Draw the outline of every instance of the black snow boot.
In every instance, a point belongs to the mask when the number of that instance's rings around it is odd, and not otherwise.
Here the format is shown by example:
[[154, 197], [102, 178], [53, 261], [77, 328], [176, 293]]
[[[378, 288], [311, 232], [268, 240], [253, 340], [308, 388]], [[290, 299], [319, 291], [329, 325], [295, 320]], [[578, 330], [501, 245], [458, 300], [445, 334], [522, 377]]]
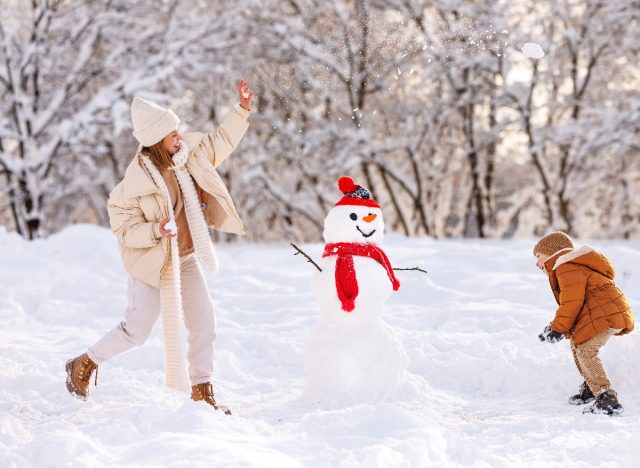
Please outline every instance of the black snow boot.
[[594, 404], [584, 410], [584, 413], [604, 414], [611, 415], [617, 415], [623, 413], [623, 407], [618, 401], [616, 392], [613, 390], [608, 390], [597, 397]]
[[588, 403], [594, 400], [595, 397], [588, 385], [584, 381], [579, 388], [578, 393], [574, 395], [569, 398], [569, 403], [573, 405], [580, 405]]

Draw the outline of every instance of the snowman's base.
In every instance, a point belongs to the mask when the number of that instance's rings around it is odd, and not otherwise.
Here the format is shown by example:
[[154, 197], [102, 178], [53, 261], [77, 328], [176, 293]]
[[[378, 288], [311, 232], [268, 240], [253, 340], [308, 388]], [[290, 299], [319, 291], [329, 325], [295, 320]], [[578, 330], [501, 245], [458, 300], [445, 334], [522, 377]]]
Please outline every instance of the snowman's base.
[[317, 401], [344, 400], [363, 402], [376, 401], [384, 398], [394, 391], [405, 378], [408, 359], [404, 348], [389, 326], [380, 319], [376, 319], [369, 322], [352, 325], [321, 320], [312, 331], [307, 352], [305, 356], [305, 366], [308, 378], [302, 398], [308, 401], [313, 400]]

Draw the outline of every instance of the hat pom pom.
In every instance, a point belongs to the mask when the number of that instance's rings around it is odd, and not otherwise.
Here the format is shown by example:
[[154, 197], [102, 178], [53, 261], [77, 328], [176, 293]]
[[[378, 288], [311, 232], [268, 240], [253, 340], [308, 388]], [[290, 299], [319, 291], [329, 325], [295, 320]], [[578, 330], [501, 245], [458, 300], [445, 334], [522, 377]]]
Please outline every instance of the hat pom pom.
[[338, 186], [341, 192], [345, 194], [347, 193], [351, 193], [357, 189], [357, 185], [355, 183], [352, 178], [344, 176], [343, 176], [341, 177], [340, 177], [338, 182]]

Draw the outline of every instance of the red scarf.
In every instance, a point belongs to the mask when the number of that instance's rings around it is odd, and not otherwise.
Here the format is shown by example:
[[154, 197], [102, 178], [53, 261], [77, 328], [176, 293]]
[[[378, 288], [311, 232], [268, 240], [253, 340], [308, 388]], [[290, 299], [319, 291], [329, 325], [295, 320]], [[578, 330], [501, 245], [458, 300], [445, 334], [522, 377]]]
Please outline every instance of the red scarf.
[[337, 256], [335, 270], [335, 277], [337, 293], [342, 305], [342, 309], [347, 312], [351, 312], [355, 307], [355, 300], [359, 292], [353, 259], [353, 255], [369, 257], [380, 263], [385, 269], [395, 291], [399, 290], [400, 284], [394, 273], [388, 258], [383, 250], [379, 247], [373, 244], [347, 243], [331, 243], [325, 245], [325, 249], [323, 254], [323, 258], [329, 256]]

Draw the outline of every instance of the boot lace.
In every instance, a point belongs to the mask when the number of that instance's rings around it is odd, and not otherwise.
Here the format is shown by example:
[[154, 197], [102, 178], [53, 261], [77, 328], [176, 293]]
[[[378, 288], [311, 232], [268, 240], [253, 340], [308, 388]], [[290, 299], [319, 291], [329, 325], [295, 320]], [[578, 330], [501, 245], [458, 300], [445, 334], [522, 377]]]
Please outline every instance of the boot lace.
[[84, 383], [88, 385], [90, 384], [90, 380], [93, 370], [95, 370], [95, 376], [94, 385], [97, 386], [98, 371], [98, 367], [90, 358], [86, 357], [87, 358], [81, 361], [81, 369], [79, 373], [79, 379]]
[[205, 401], [216, 409], [218, 409], [217, 403], [214, 398], [213, 387], [211, 383], [203, 383], [197, 385], [197, 390], [200, 398]]

